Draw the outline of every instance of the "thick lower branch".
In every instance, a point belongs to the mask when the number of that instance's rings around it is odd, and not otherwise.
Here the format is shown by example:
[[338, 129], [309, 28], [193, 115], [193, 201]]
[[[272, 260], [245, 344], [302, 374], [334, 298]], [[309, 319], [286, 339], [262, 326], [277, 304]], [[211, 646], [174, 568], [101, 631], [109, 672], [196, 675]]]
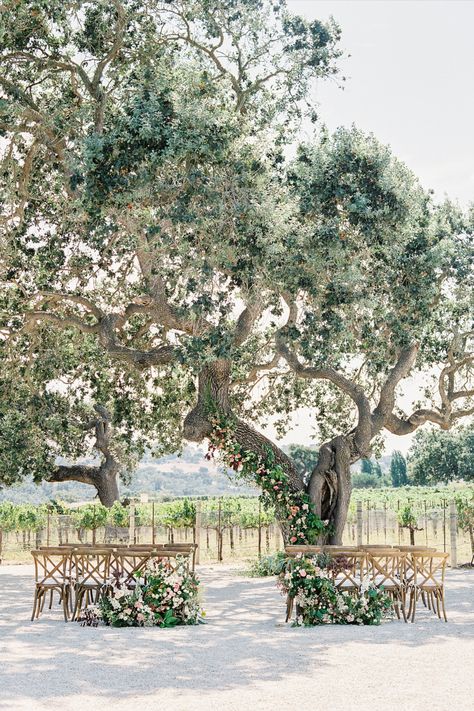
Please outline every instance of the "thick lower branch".
[[111, 507], [115, 501], [119, 500], [118, 476], [119, 472], [119, 468], [116, 463], [111, 463], [106, 461], [100, 467], [93, 467], [85, 465], [60, 465], [51, 475], [48, 479], [49, 482], [56, 483], [60, 483], [70, 481], [75, 481], [89, 485], [94, 486], [97, 492], [100, 501], [104, 506]]

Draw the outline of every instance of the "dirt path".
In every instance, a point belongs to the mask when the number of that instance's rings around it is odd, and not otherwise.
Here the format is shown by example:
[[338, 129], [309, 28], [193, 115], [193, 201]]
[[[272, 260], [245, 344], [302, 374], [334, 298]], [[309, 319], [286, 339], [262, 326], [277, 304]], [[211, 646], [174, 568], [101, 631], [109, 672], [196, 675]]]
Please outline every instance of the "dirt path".
[[414, 625], [393, 621], [378, 627], [327, 627], [296, 629], [283, 625], [284, 604], [271, 579], [247, 579], [228, 567], [206, 567], [201, 571], [208, 619], [206, 626], [169, 629], [138, 629], [82, 628], [74, 623], [64, 624], [58, 609], [30, 624], [32, 593], [32, 566], [0, 566], [0, 710], [5, 711], [125, 711], [262, 711], [297, 710], [350, 711], [372, 709], [387, 711], [471, 711], [474, 691], [474, 572], [457, 570], [448, 576], [447, 608], [450, 621], [447, 625], [423, 610]]

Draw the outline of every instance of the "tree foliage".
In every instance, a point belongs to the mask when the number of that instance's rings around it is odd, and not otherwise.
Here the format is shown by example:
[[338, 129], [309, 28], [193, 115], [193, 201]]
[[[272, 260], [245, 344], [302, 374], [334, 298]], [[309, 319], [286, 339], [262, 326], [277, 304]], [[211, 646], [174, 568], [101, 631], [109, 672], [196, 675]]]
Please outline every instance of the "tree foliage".
[[[123, 434], [138, 431], [138, 445], [156, 434], [158, 418], [165, 432], [177, 432], [181, 420], [185, 438], [199, 441], [213, 433], [208, 407], [236, 415], [238, 444], [260, 456], [269, 449], [295, 491], [307, 489], [317, 514], [331, 521], [334, 540], [340, 539], [350, 491], [350, 464], [368, 456], [384, 429], [401, 436], [430, 421], [446, 429], [473, 410], [470, 378], [472, 366], [472, 218], [448, 202], [438, 205], [388, 147], [354, 127], [329, 134], [320, 126], [304, 143], [297, 134], [302, 116], [317, 119], [310, 99], [313, 80], [337, 74], [339, 28], [333, 23], [309, 22], [289, 14], [282, 0], [104, 1], [45, 0], [42, 4], [9, 2], [1, 30], [0, 125], [3, 135], [2, 222], [5, 228], [2, 268], [3, 335], [11, 358], [32, 353], [44, 363], [43, 338], [80, 336], [81, 355], [73, 365], [60, 361], [58, 368], [90, 394], [100, 387], [124, 405], [114, 417]], [[317, 465], [303, 477], [290, 457], [253, 428], [276, 417], [280, 433], [288, 426], [288, 413], [311, 406], [321, 447]], [[397, 386], [411, 373], [429, 370], [436, 379], [407, 414], [396, 408]], [[193, 408], [185, 416], [193, 386], [198, 385]], [[178, 393], [172, 402], [165, 399], [174, 386]], [[286, 148], [298, 144], [294, 159]], [[124, 434], [128, 446], [137, 440]]]
[[411, 475], [416, 484], [431, 484], [461, 480], [469, 482], [474, 480], [474, 425], [465, 425], [451, 431], [425, 430], [416, 433], [409, 455], [409, 460]]
[[404, 486], [408, 484], [407, 463], [405, 458], [402, 453], [394, 450], [390, 464], [390, 473], [392, 484], [395, 487]]

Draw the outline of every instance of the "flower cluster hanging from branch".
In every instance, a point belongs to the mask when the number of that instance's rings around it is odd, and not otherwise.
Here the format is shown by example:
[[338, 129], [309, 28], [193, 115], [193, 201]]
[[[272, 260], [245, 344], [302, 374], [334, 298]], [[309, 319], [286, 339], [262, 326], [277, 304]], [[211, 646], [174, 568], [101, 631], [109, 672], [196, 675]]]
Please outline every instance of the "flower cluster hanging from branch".
[[276, 462], [273, 452], [268, 448], [264, 455], [258, 454], [241, 446], [232, 435], [234, 430], [232, 420], [229, 416], [214, 415], [210, 418], [213, 426], [208, 445], [207, 459], [211, 460], [217, 457], [223, 465], [233, 470], [244, 479], [258, 485], [262, 491], [260, 496], [264, 507], [274, 506], [277, 517], [282, 525], [283, 534], [288, 544], [316, 544], [320, 536], [328, 533], [327, 522], [323, 522], [315, 512], [309, 496], [303, 491], [294, 491], [291, 487], [289, 478], [280, 464]]

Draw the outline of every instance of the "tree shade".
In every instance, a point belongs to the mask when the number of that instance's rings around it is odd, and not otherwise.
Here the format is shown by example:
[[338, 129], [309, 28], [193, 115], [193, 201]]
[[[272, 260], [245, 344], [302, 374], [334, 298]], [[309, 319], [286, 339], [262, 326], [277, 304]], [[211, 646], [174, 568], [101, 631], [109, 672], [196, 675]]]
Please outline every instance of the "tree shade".
[[[140, 431], [139, 445], [156, 433], [160, 421], [168, 445], [181, 420], [185, 439], [200, 441], [212, 434], [215, 411], [230, 419], [240, 446], [282, 466], [293, 491], [306, 491], [317, 515], [328, 521], [331, 541], [340, 542], [350, 495], [350, 464], [369, 455], [384, 429], [403, 436], [429, 421], [445, 429], [473, 410], [469, 379], [472, 362], [472, 220], [449, 202], [437, 206], [409, 170], [372, 136], [351, 127], [329, 135], [321, 126], [307, 142], [298, 141], [301, 118], [317, 119], [310, 97], [312, 80], [337, 74], [339, 28], [335, 23], [308, 22], [287, 12], [284, 2], [234, 0], [78, 2], [47, 0], [39, 7], [31, 2], [12, 5], [2, 25], [0, 126], [4, 136], [2, 202], [2, 332], [6, 364], [21, 357], [45, 363], [44, 338], [79, 335], [81, 357], [61, 361], [54, 375], [82, 383], [85, 398], [103, 405], [95, 396], [99, 380], [110, 395], [122, 395], [127, 405], [111, 418], [121, 433]], [[279, 447], [254, 428], [276, 417], [280, 433], [288, 426], [288, 415], [302, 406], [312, 407], [322, 443], [316, 465], [304, 473]], [[396, 407], [397, 386], [411, 373], [430, 369], [440, 377], [409, 414]], [[294, 160], [286, 147], [299, 143]], [[178, 391], [171, 404], [169, 383]]]

